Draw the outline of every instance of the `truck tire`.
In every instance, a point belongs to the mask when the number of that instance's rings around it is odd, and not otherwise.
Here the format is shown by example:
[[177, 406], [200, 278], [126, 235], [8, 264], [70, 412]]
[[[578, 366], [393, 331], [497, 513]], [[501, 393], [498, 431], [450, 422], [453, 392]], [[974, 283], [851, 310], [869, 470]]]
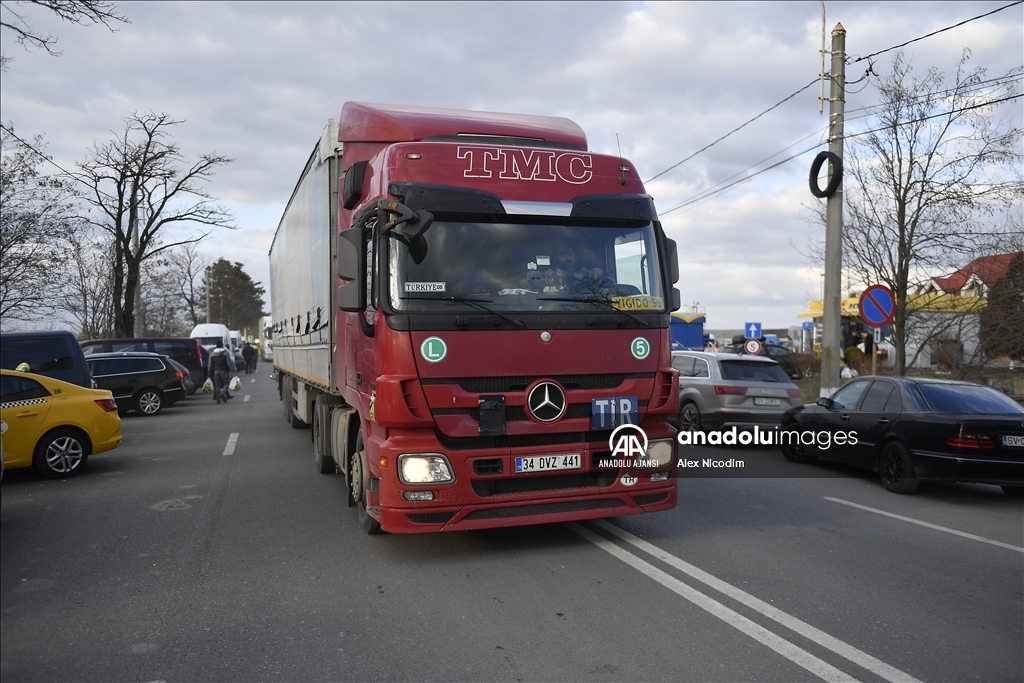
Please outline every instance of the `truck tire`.
[[290, 382], [290, 377], [286, 375], [282, 375], [280, 383], [280, 393], [283, 406], [285, 421], [290, 424], [292, 420], [292, 412]]
[[379, 523], [368, 514], [366, 507], [366, 493], [369, 476], [366, 470], [365, 450], [361, 426], [357, 434], [355, 448], [352, 454], [349, 472], [350, 486], [350, 492], [356, 508], [359, 525], [367, 534], [374, 534], [381, 533], [381, 528]]
[[335, 462], [331, 452], [331, 445], [332, 441], [330, 432], [331, 426], [330, 411], [326, 395], [322, 394], [317, 396], [314, 407], [313, 418], [314, 463], [318, 472], [322, 474], [333, 474], [336, 470]]

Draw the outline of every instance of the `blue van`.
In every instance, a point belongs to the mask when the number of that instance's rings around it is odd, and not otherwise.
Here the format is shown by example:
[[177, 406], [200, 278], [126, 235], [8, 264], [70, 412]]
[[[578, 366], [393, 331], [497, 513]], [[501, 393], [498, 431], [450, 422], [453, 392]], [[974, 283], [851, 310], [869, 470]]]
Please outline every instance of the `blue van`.
[[16, 370], [21, 363], [28, 363], [31, 372], [43, 375], [88, 388], [95, 388], [82, 350], [74, 336], [68, 331], [35, 331], [33, 332], [16, 332], [0, 334], [0, 365], [3, 369]]

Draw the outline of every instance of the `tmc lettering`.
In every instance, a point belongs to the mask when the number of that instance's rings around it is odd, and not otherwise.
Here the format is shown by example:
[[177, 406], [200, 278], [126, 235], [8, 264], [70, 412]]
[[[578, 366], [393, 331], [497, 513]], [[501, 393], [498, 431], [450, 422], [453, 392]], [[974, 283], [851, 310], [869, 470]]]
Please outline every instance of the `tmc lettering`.
[[574, 152], [561, 152], [553, 150], [475, 146], [459, 146], [457, 152], [457, 158], [467, 161], [464, 178], [492, 178], [496, 173], [498, 178], [506, 180], [521, 180], [551, 182], [558, 180], [572, 184], [585, 184], [593, 178], [593, 164], [591, 155]]

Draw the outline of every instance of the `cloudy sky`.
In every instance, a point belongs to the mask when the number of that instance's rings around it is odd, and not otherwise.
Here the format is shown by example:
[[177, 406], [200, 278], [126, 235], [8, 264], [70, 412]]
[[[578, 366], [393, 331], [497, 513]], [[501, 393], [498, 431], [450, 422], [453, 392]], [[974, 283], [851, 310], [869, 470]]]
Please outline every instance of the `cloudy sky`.
[[[59, 38], [60, 57], [18, 46], [10, 30], [0, 32], [2, 53], [13, 59], [0, 80], [0, 117], [23, 138], [43, 134], [54, 162], [71, 169], [94, 143], [107, 141], [129, 112], [161, 111], [188, 121], [176, 129], [177, 140], [188, 157], [214, 151], [235, 160], [218, 171], [208, 189], [234, 214], [237, 231], [222, 230], [202, 243], [205, 254], [243, 263], [247, 272], [269, 289], [268, 251], [283, 207], [324, 124], [349, 100], [563, 116], [582, 125], [593, 151], [615, 154], [618, 144], [646, 181], [811, 82], [821, 71], [822, 7], [820, 1], [735, 3], [579, 2], [561, 3], [202, 3], [119, 2], [116, 9], [132, 23], [89, 27], [70, 25], [27, 3], [16, 6], [34, 30]], [[807, 171], [816, 150], [702, 201], [668, 212], [718, 184], [824, 142], [827, 116], [819, 115], [817, 84], [722, 142], [648, 184], [669, 235], [679, 243], [683, 310], [696, 303], [708, 312], [708, 328], [737, 328], [752, 320], [773, 328], [792, 325], [821, 287], [820, 267], [806, 257], [808, 243], [824, 231], [806, 221], [815, 202], [807, 187]], [[850, 56], [868, 55], [1010, 4], [1005, 2], [825, 2], [827, 33], [840, 21], [846, 30]], [[1019, 5], [905, 47], [906, 54], [921, 71], [932, 65], [953, 73], [965, 46], [993, 78], [1024, 63], [1024, 6]], [[849, 88], [847, 134], [866, 129], [872, 121], [859, 110], [879, 100], [871, 79]], [[1002, 106], [998, 114], [1021, 125], [1023, 108], [1019, 99]], [[874, 57], [876, 73], [885, 73], [894, 51]], [[868, 61], [849, 65], [848, 81], [860, 79]]]

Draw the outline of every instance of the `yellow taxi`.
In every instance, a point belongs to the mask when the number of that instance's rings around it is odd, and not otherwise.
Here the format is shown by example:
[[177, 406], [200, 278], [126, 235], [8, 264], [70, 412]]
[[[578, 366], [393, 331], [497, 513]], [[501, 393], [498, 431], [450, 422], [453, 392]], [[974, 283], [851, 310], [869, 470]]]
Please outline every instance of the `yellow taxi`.
[[73, 476], [82, 470], [89, 456], [116, 448], [122, 441], [121, 423], [111, 391], [86, 388], [38, 374], [0, 369], [0, 438], [2, 442], [3, 466], [5, 470], [32, 466], [41, 477], [56, 478]]

